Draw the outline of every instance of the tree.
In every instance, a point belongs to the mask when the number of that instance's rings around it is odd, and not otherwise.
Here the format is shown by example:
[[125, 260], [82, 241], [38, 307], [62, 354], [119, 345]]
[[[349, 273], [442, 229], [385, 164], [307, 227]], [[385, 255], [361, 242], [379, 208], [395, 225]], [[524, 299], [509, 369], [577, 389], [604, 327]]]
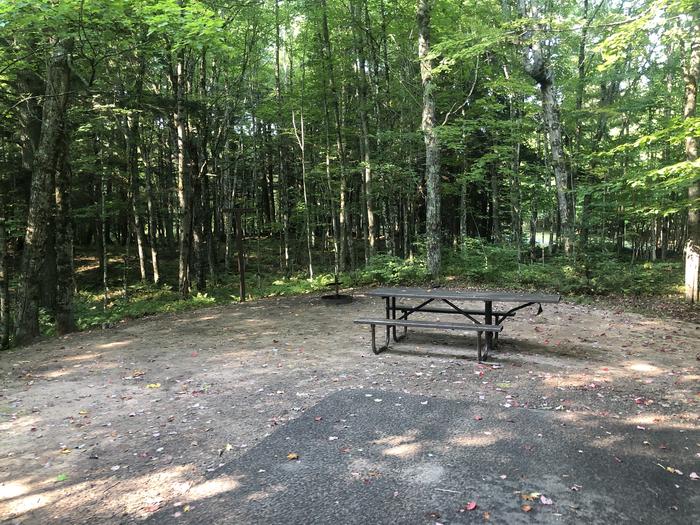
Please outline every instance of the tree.
[[[40, 139], [32, 172], [31, 193], [21, 270], [21, 280], [17, 295], [17, 307], [15, 341], [19, 344], [27, 342], [39, 335], [39, 287], [41, 276], [41, 268], [46, 249], [48, 225], [52, 215], [50, 198], [55, 174], [62, 169], [61, 154], [65, 129], [65, 117], [68, 105], [71, 73], [69, 62], [74, 43], [72, 38], [65, 39], [53, 39], [51, 43], [53, 47], [46, 69], [46, 90], [43, 105]], [[66, 308], [71, 304], [68, 298], [64, 298]], [[67, 236], [62, 242], [70, 242]]]
[[[573, 248], [573, 230], [570, 212], [572, 207], [569, 201], [568, 184], [570, 177], [564, 152], [562, 134], [562, 128], [559, 115], [559, 108], [554, 81], [554, 75], [550, 61], [549, 50], [546, 42], [533, 36], [531, 29], [525, 33], [531, 40], [524, 46], [523, 57], [524, 70], [539, 84], [542, 102], [542, 110], [548, 138], [551, 157], [551, 163], [554, 173], [556, 186], [559, 218], [565, 253], [570, 254]], [[528, 6], [526, 0], [519, 0], [519, 7], [521, 16], [533, 19], [536, 13], [532, 6]]]
[[440, 187], [440, 155], [438, 139], [435, 128], [435, 104], [432, 57], [430, 56], [431, 8], [431, 0], [418, 0], [417, 9], [418, 37], [418, 54], [420, 62], [421, 81], [423, 90], [423, 98], [421, 126], [425, 145], [426, 216], [426, 261], [428, 270], [434, 279], [440, 275], [441, 256]]
[[[696, 180], [689, 185], [688, 190], [689, 207], [688, 212], [688, 243], [686, 247], [686, 266], [685, 270], [686, 298], [692, 302], [700, 302], [700, 177], [696, 177]], [[695, 117], [697, 108], [698, 86], [700, 82], [700, 13], [697, 8], [692, 14], [693, 20], [691, 26], [691, 31], [694, 36], [689, 43], [689, 56], [684, 78], [685, 82], [685, 101], [683, 115], [685, 119], [691, 119]], [[685, 152], [687, 163], [697, 163], [700, 138], [697, 134], [691, 133], [685, 139]]]

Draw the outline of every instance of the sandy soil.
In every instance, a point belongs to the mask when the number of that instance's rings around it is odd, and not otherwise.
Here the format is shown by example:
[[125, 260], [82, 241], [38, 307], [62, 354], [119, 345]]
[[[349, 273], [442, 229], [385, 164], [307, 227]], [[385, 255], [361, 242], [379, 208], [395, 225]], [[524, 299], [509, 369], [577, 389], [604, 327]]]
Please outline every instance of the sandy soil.
[[[520, 407], [611, 417], [635, 423], [643, 434], [645, 428], [666, 428], [688, 433], [698, 431], [700, 323], [666, 320], [604, 308], [560, 303], [535, 316], [536, 308], [525, 310], [506, 323], [499, 350], [491, 364], [476, 364], [475, 338], [439, 333], [413, 333], [390, 351], [375, 357], [369, 347], [369, 328], [352, 325], [352, 319], [362, 315], [381, 315], [381, 302], [358, 295], [351, 305], [327, 306], [317, 297], [279, 298], [134, 321], [103, 331], [77, 334], [0, 354], [0, 519], [15, 523], [127, 523], [145, 518], [162, 509], [172, 508], [173, 514], [193, 512], [200, 501], [227, 490], [225, 477], [212, 482], [212, 473], [334, 391], [367, 388], [466, 400], [504, 410]], [[700, 441], [695, 449], [673, 452], [700, 463]], [[649, 444], [663, 453], [664, 444]]]

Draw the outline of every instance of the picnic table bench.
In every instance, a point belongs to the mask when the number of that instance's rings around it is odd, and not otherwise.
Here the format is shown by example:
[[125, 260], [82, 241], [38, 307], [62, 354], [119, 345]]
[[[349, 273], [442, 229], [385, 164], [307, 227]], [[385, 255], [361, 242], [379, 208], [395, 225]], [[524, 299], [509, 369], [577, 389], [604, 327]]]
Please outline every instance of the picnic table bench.
[[[559, 294], [530, 294], [482, 291], [478, 292], [432, 288], [428, 289], [383, 287], [367, 292], [369, 296], [382, 297], [385, 301], [385, 318], [355, 318], [354, 323], [371, 325], [372, 349], [376, 355], [388, 348], [391, 336], [396, 343], [406, 337], [408, 328], [416, 328], [473, 332], [477, 333], [477, 353], [479, 362], [488, 358], [490, 351], [494, 349], [505, 320], [515, 315], [521, 309], [538, 304], [537, 316], [542, 313], [542, 303], [558, 303], [561, 298]], [[470, 323], [459, 323], [408, 319], [415, 313], [432, 313], [461, 315], [467, 319]], [[386, 326], [386, 343], [377, 349], [376, 341], [376, 326]], [[483, 302], [483, 309], [461, 307], [455, 303], [468, 302]], [[516, 306], [494, 310], [493, 303], [517, 304]], [[403, 303], [397, 304], [397, 299], [413, 301], [415, 305]], [[402, 336], [397, 336], [396, 327], [404, 327]], [[485, 339], [485, 352], [482, 353], [482, 335]]]

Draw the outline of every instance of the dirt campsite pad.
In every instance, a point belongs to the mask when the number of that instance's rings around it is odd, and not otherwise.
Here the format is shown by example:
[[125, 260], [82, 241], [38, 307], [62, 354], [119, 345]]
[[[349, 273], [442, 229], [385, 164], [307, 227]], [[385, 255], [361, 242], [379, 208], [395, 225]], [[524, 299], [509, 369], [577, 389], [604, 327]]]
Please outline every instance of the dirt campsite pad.
[[13, 523], [127, 523], [147, 520], [156, 523], [345, 523], [582, 522], [698, 522], [700, 458], [698, 422], [700, 327], [697, 323], [657, 319], [607, 308], [563, 304], [547, 307], [539, 317], [533, 307], [508, 321], [495, 361], [477, 365], [473, 338], [439, 333], [410, 333], [407, 340], [378, 357], [369, 350], [369, 331], [352, 325], [352, 318], [381, 312], [381, 302], [358, 296], [351, 305], [327, 306], [317, 297], [271, 299], [131, 322], [112, 329], [46, 341], [0, 355], [0, 519]]

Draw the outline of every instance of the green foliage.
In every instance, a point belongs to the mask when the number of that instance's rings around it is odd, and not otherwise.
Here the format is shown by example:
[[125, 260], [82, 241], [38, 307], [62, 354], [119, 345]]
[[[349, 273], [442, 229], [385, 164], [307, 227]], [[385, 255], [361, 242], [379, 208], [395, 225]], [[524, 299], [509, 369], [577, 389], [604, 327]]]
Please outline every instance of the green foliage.
[[547, 258], [546, 262], [518, 263], [518, 254], [516, 248], [485, 244], [475, 239], [467, 239], [461, 251], [445, 253], [446, 275], [454, 276], [468, 285], [511, 289], [544, 290], [554, 291], [567, 295], [624, 295], [639, 296], [676, 294], [682, 284], [682, 263], [678, 261], [668, 262], [631, 262], [619, 259], [608, 253], [595, 253], [584, 257], [575, 263], [564, 257]]
[[402, 284], [412, 284], [424, 282], [428, 279], [429, 274], [425, 266], [425, 261], [421, 258], [415, 258], [411, 260], [407, 260], [386, 254], [379, 254], [371, 257], [365, 268], [353, 274], [353, 279], [358, 285], [387, 284], [397, 285]]

